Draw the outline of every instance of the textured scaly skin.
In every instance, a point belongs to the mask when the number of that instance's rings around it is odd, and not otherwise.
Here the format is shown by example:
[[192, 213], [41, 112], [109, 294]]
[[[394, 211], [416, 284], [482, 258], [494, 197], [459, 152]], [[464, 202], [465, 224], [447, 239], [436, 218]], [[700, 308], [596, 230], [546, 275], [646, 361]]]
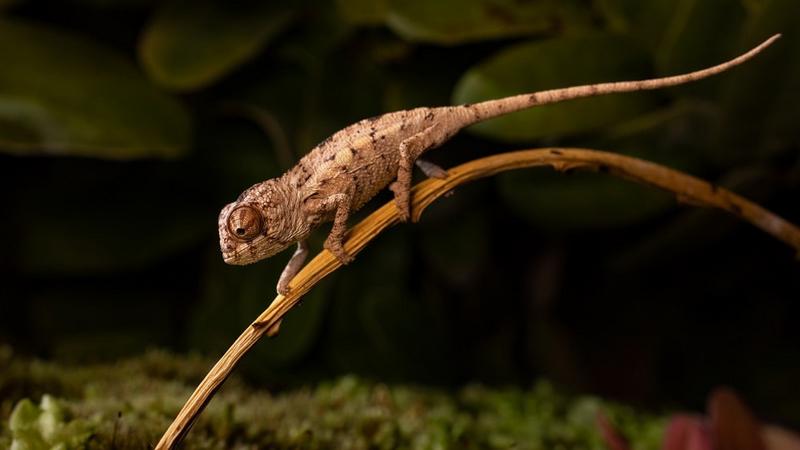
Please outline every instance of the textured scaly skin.
[[[394, 193], [401, 219], [407, 221], [412, 164], [421, 154], [442, 144], [461, 129], [474, 123], [531, 107], [585, 97], [614, 93], [656, 89], [682, 84], [720, 73], [753, 57], [781, 35], [776, 35], [748, 52], [723, 64], [686, 74], [649, 80], [594, 84], [520, 95], [468, 105], [413, 109], [389, 113], [355, 123], [334, 134], [314, 148], [290, 170], [280, 177], [259, 183], [244, 191], [235, 202], [225, 206], [219, 216], [220, 245], [225, 262], [239, 265], [252, 263], [270, 256], [306, 238], [314, 228], [327, 221], [335, 222], [324, 246], [346, 264], [351, 258], [342, 249], [347, 217], [388, 185]], [[286, 285], [302, 263], [303, 258], [298, 251], [282, 276], [278, 291], [285, 291]]]

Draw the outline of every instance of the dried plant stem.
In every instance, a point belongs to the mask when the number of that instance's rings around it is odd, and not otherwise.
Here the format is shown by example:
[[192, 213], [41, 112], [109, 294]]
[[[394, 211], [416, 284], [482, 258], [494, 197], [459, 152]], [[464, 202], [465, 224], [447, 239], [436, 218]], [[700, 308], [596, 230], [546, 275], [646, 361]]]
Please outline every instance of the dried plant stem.
[[[548, 148], [505, 153], [472, 161], [449, 170], [447, 179], [429, 179], [420, 183], [413, 189], [412, 204], [412, 220], [416, 221], [427, 206], [457, 186], [481, 178], [509, 170], [549, 165], [560, 171], [582, 168], [599, 170], [666, 190], [675, 194], [680, 201], [695, 205], [715, 207], [731, 213], [783, 241], [800, 253], [800, 229], [758, 205], [713, 184], [665, 167], [638, 159], [607, 152], [579, 149]], [[291, 292], [285, 296], [278, 295], [265, 311], [245, 330], [213, 367], [187, 401], [159, 442], [156, 449], [172, 449], [179, 443], [194, 421], [240, 360], [260, 338], [277, 330], [277, 326], [286, 313], [318, 282], [341, 266], [331, 253], [323, 250], [301, 270], [289, 285]], [[344, 245], [348, 254], [355, 255], [383, 230], [399, 221], [394, 203], [390, 201], [354, 227]]]

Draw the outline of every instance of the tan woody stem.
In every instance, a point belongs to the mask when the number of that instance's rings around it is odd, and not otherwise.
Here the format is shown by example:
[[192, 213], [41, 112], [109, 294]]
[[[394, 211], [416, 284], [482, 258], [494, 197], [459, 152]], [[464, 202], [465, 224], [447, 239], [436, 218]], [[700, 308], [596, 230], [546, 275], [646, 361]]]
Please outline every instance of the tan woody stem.
[[[800, 229], [758, 205], [716, 185], [666, 167], [638, 159], [613, 153], [581, 149], [548, 148], [505, 153], [471, 161], [451, 169], [446, 179], [429, 179], [418, 184], [412, 191], [412, 219], [417, 220], [426, 207], [435, 200], [461, 184], [509, 170], [549, 165], [561, 171], [577, 168], [595, 169], [672, 192], [681, 201], [691, 204], [719, 208], [749, 222], [787, 244], [800, 254]], [[171, 449], [176, 447], [188, 431], [192, 424], [241, 359], [260, 338], [276, 330], [276, 326], [290, 309], [318, 282], [342, 265], [331, 253], [323, 250], [302, 269], [289, 284], [290, 294], [278, 295], [265, 311], [242, 333], [213, 367], [189, 398], [159, 442], [155, 449]], [[398, 222], [398, 216], [394, 202], [389, 202], [354, 227], [344, 247], [350, 255], [356, 255], [383, 230]]]

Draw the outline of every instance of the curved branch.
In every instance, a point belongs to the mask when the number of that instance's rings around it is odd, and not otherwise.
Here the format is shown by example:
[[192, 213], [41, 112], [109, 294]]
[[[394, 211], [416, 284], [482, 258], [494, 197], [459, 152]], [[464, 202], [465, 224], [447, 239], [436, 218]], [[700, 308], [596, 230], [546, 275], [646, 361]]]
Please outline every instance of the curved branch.
[[[719, 208], [753, 224], [794, 248], [800, 255], [800, 229], [758, 205], [716, 185], [654, 163], [622, 155], [594, 150], [550, 148], [506, 153], [467, 162], [448, 171], [448, 177], [444, 179], [429, 179], [418, 184], [412, 191], [412, 220], [418, 220], [424, 209], [437, 199], [459, 185], [509, 170], [549, 165], [560, 171], [582, 168], [599, 170], [662, 189], [674, 193], [679, 200], [690, 204]], [[172, 449], [179, 443], [194, 421], [240, 360], [262, 336], [276, 332], [282, 318], [318, 282], [341, 266], [338, 260], [324, 249], [302, 269], [289, 284], [290, 292], [287, 296], [278, 295], [265, 311], [246, 329], [212, 368], [187, 401], [159, 442], [156, 449]], [[349, 254], [356, 255], [383, 230], [398, 222], [396, 209], [393, 201], [384, 205], [354, 227], [344, 247]]]

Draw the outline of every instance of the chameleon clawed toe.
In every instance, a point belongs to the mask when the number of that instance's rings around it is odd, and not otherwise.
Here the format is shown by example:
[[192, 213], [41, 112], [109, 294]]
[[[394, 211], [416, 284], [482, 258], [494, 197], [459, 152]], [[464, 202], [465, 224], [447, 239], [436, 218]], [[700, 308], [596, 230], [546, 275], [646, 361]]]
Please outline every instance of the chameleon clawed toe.
[[350, 263], [354, 260], [354, 257], [345, 251], [341, 242], [336, 243], [330, 242], [327, 239], [323, 246], [324, 248], [332, 253], [342, 265], [346, 265]]

